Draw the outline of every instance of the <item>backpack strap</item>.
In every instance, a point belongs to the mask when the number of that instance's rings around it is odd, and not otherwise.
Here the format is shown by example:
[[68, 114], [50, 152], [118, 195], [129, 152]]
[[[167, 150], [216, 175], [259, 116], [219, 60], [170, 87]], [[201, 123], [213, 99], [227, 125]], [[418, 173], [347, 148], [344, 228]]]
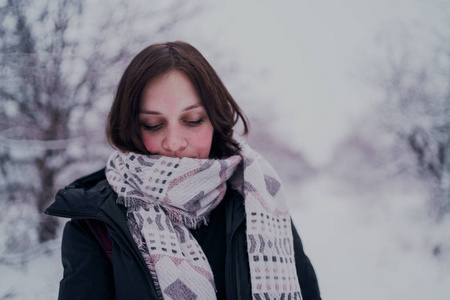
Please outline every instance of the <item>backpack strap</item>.
[[112, 242], [110, 238], [109, 237], [105, 223], [99, 220], [93, 219], [84, 219], [85, 222], [98, 242], [101, 246], [109, 260], [110, 260], [111, 264], [113, 264], [112, 251]]

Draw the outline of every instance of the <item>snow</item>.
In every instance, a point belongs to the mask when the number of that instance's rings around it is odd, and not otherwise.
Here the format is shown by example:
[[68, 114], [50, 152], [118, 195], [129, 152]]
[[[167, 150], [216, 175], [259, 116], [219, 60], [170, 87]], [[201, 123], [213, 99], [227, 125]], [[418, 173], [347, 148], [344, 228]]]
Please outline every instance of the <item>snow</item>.
[[0, 299], [17, 299], [44, 300], [57, 299], [59, 281], [62, 276], [62, 268], [60, 256], [60, 246], [61, 240], [57, 239], [39, 247], [26, 254], [25, 259], [28, 260], [21, 263], [18, 261], [18, 257], [10, 257], [9, 262], [14, 263], [11, 265], [0, 264]]
[[[225, 65], [237, 64], [250, 78], [257, 69], [268, 76], [256, 76], [249, 89], [256, 95], [247, 99], [242, 88], [234, 93], [232, 81], [226, 83], [232, 94], [245, 95], [238, 98], [245, 111], [262, 113], [266, 111], [281, 138], [302, 149], [310, 160], [320, 165], [335, 151], [334, 146], [348, 131], [349, 119], [360, 115], [372, 102], [373, 94], [358, 86], [356, 81], [348, 76], [356, 62], [364, 58], [364, 50], [370, 49], [372, 38], [382, 23], [391, 26], [393, 20], [435, 20], [435, 13], [423, 19], [427, 5], [405, 0], [364, 2], [355, 0], [316, 2], [298, 2], [286, 0], [276, 4], [251, 0], [246, 2], [238, 1], [218, 3], [204, 15], [192, 21], [167, 39], [182, 39], [193, 42], [217, 67], [221, 58], [214, 58], [214, 49], [220, 49], [236, 59], [231, 62], [223, 58]], [[341, 300], [364, 299], [424, 299], [439, 300], [450, 299], [450, 217], [436, 224], [427, 214], [426, 200], [428, 196], [420, 184], [375, 186], [371, 188], [357, 189], [325, 172], [307, 181], [287, 187], [290, 196], [292, 216], [318, 277], [323, 299]], [[6, 251], [0, 247], [0, 299], [57, 299], [58, 283], [62, 276], [59, 239], [21, 253], [5, 255]], [[7, 218], [0, 214], [0, 243], [6, 236], [5, 231], [13, 225], [17, 236], [26, 236], [24, 227], [29, 225], [30, 220], [15, 212]], [[16, 156], [29, 157], [29, 148], [15, 152]], [[76, 144], [70, 148], [71, 154], [80, 155], [80, 148]], [[67, 141], [55, 141], [54, 148]], [[247, 77], [236, 77], [240, 83]], [[86, 10], [95, 15], [96, 10]], [[270, 106], [275, 101], [278, 107]], [[12, 112], [17, 108], [7, 107]], [[60, 182], [68, 183], [63, 177]], [[211, 47], [211, 40], [216, 47]]]
[[[424, 201], [426, 194], [422, 188], [415, 183], [406, 189], [395, 185], [362, 192], [324, 173], [298, 185], [287, 186], [293, 219], [303, 241], [305, 250], [312, 262], [317, 274], [323, 299], [345, 300], [360, 299], [400, 299], [417, 300], [422, 299], [445, 300], [450, 298], [450, 245], [449, 232], [450, 220], [446, 219], [439, 223], [433, 222], [426, 213]], [[19, 264], [17, 256], [10, 260], [10, 264], [0, 263], [0, 299], [57, 299], [58, 281], [62, 276], [62, 269], [59, 251], [60, 240], [55, 240], [29, 252], [26, 257], [29, 260]], [[433, 255], [438, 244], [440, 254]], [[5, 297], [9, 292], [11, 297]]]
[[323, 299], [409, 299], [450, 299], [450, 257], [448, 252], [433, 257], [433, 248], [437, 245], [449, 242], [449, 220], [436, 224], [428, 218], [423, 200], [426, 193], [414, 188], [408, 192], [403, 189], [397, 190], [391, 187], [379, 198], [366, 193], [350, 193], [335, 186], [340, 183], [328, 176], [321, 176], [295, 193], [295, 187], [291, 192], [299, 201], [291, 205], [294, 222], [303, 241], [306, 253], [310, 258], [317, 273]]

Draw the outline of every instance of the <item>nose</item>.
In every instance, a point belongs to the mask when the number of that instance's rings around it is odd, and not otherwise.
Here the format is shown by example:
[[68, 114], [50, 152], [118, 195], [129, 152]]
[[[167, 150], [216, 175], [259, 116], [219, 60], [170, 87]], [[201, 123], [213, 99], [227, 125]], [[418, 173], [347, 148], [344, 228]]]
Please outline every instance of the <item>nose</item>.
[[162, 143], [162, 147], [165, 151], [169, 152], [167, 156], [174, 156], [180, 151], [184, 150], [187, 146], [188, 145], [186, 137], [182, 134], [181, 130], [180, 130], [176, 128], [167, 128], [167, 131]]

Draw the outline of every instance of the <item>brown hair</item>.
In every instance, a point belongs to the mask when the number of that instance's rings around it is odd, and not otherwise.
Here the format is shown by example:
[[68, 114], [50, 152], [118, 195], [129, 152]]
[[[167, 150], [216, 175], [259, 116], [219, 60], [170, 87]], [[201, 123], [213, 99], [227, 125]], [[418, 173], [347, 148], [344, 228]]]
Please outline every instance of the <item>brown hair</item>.
[[197, 49], [185, 42], [177, 41], [151, 45], [137, 54], [126, 69], [118, 85], [114, 101], [108, 116], [106, 128], [106, 133], [109, 143], [113, 146], [123, 151], [129, 151], [144, 154], [149, 154], [141, 138], [139, 122], [139, 106], [141, 99], [141, 95], [147, 83], [161, 75], [173, 70], [177, 70], [187, 75], [197, 92], [205, 109], [214, 129], [210, 158], [221, 158], [235, 154], [240, 149], [232, 137], [235, 124], [241, 119], [244, 127], [244, 134], [248, 133], [247, 119], [224, 85], [212, 67]]

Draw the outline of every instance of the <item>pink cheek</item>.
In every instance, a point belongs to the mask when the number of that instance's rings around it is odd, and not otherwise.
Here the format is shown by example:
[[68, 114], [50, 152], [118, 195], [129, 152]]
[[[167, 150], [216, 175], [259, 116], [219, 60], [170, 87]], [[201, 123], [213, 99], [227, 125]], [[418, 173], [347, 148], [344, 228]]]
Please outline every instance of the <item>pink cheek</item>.
[[208, 131], [204, 131], [200, 132], [193, 137], [194, 143], [190, 143], [193, 147], [195, 144], [195, 147], [197, 151], [200, 156], [200, 158], [208, 158], [211, 147], [212, 141], [212, 130], [206, 130]]
[[143, 141], [145, 146], [148, 151], [152, 153], [156, 153], [159, 152], [159, 148], [157, 142], [158, 141], [154, 138], [150, 138], [150, 137], [143, 136]]

